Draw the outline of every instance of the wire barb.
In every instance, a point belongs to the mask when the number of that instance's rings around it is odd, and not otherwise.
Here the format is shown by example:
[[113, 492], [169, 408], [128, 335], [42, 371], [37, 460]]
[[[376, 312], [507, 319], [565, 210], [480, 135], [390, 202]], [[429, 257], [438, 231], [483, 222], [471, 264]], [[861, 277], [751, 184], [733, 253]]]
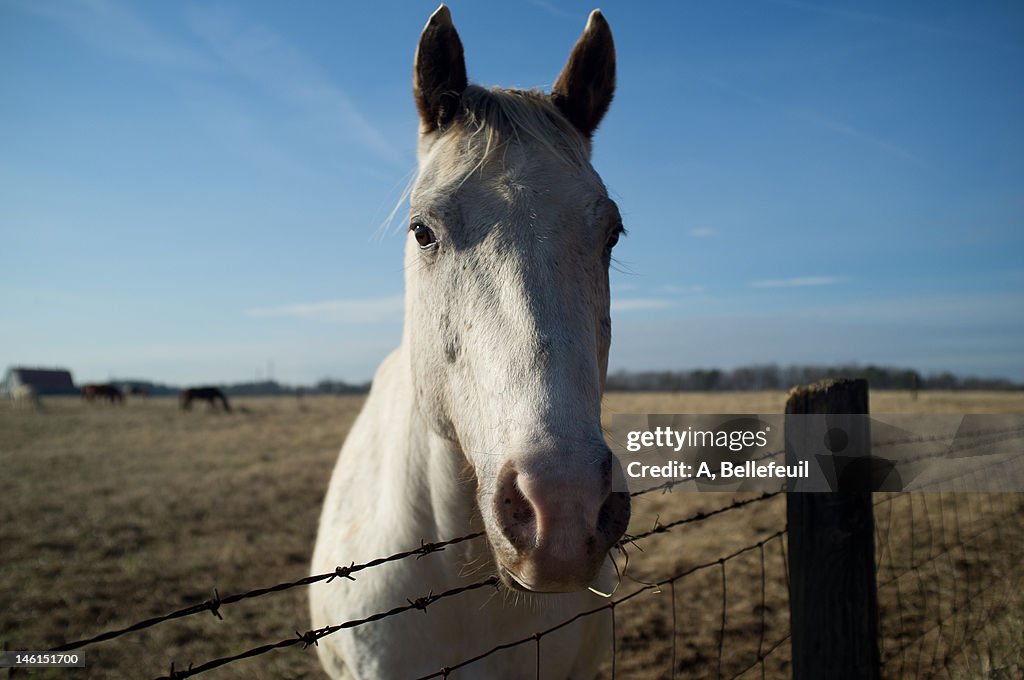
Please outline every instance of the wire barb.
[[326, 579], [325, 583], [330, 583], [337, 578], [347, 579], [351, 581], [357, 580], [350, 574], [355, 567], [355, 563], [353, 561], [349, 566], [345, 567], [339, 566], [336, 567], [334, 572], [330, 577]]
[[218, 590], [214, 587], [214, 596], [211, 600], [207, 600], [206, 603], [212, 615], [213, 615], [219, 620], [223, 620], [223, 618], [219, 611], [221, 605], [221, 601]]
[[434, 600], [432, 590], [427, 595], [413, 600], [407, 600], [412, 607], [425, 613], [427, 608]]
[[310, 630], [303, 633], [296, 631], [296, 635], [303, 645], [302, 649], [307, 649], [311, 646], [318, 646], [318, 638], [317, 631]]

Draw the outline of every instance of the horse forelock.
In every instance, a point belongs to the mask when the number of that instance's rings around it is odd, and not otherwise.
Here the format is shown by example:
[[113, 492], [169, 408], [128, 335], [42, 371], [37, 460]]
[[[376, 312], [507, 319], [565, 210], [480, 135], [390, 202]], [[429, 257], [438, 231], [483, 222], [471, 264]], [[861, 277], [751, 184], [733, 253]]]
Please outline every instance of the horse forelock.
[[495, 160], [502, 162], [509, 146], [528, 146], [542, 149], [554, 158], [573, 167], [588, 166], [590, 157], [590, 142], [569, 122], [552, 102], [550, 96], [539, 90], [524, 90], [493, 88], [470, 85], [462, 94], [459, 112], [451, 125], [435, 134], [438, 139], [448, 139], [459, 142], [463, 160], [471, 161], [474, 169]]

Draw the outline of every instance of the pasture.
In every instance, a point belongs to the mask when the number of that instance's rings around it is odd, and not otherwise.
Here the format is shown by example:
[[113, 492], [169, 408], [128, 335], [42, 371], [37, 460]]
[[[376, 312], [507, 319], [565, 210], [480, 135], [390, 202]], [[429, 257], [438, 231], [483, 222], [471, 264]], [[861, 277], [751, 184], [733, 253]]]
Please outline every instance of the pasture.
[[[0, 643], [6, 648], [45, 649], [209, 599], [215, 587], [224, 595], [306, 576], [322, 500], [337, 452], [362, 403], [363, 397], [233, 399], [234, 413], [199, 407], [183, 413], [174, 399], [128, 400], [127, 405], [87, 404], [77, 399], [44, 399], [42, 410], [28, 410], [0, 403]], [[677, 667], [700, 663], [699, 677], [716, 676], [718, 648], [722, 648], [721, 674], [729, 678], [786, 634], [786, 608], [762, 603], [785, 603], [784, 557], [777, 540], [756, 551], [729, 562], [726, 636], [719, 642], [721, 614], [720, 572], [711, 569], [677, 585], [675, 613], [669, 609], [669, 589], [646, 594], [617, 610], [617, 677], [668, 678], [675, 618]], [[225, 607], [222, 622], [206, 612], [85, 648], [87, 671], [18, 671], [14, 677], [146, 678], [166, 674], [173, 659], [176, 669], [290, 637], [309, 628], [308, 589], [298, 588]], [[691, 565], [714, 559], [776, 532], [784, 523], [784, 502], [780, 497], [650, 538], [629, 549], [628, 575], [620, 594]], [[780, 413], [785, 400], [784, 393], [619, 393], [607, 395], [603, 414], [608, 427], [612, 413]], [[872, 393], [872, 412], [1024, 413], [1024, 393], [922, 393], [917, 401], [905, 393]], [[202, 676], [215, 678], [322, 678], [315, 652], [295, 647], [225, 666]], [[679, 517], [723, 504], [718, 494], [651, 494], [636, 500], [630, 535]], [[985, 543], [984, 550], [965, 557], [965, 571], [978, 579], [989, 573], [1021, 574], [1003, 559], [1024, 542], [1019, 521]], [[1020, 655], [1020, 603], [1009, 602], [985, 623], [990, 655]], [[785, 673], [788, 659], [784, 643], [765, 668], [768, 678]], [[426, 593], [395, 593], [395, 606]], [[914, 537], [892, 533], [886, 543], [913, 542]], [[341, 580], [315, 588], [345, 588]]]

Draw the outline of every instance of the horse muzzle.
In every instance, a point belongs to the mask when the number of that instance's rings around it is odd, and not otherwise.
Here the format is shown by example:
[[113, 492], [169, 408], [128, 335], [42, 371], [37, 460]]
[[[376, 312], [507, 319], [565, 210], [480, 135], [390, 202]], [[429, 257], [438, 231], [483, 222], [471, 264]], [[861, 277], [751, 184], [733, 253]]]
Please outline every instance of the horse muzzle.
[[550, 458], [540, 465], [520, 464], [508, 460], [499, 474], [492, 510], [501, 535], [493, 543], [502, 580], [511, 588], [536, 592], [570, 592], [585, 589], [594, 582], [610, 549], [615, 546], [627, 528], [630, 515], [629, 493], [610, 491], [611, 455], [608, 451], [599, 466], [551, 465]]

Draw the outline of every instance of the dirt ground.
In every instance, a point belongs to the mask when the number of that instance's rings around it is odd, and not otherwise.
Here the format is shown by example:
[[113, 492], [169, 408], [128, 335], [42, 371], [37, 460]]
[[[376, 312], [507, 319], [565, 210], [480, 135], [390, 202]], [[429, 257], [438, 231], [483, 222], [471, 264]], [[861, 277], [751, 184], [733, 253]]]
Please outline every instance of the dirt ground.
[[[307, 573], [321, 501], [337, 451], [362, 403], [361, 397], [239, 398], [231, 414], [199, 408], [185, 414], [172, 399], [131, 400], [123, 407], [81, 404], [78, 399], [44, 399], [41, 411], [0, 405], [0, 648], [45, 649], [211, 598], [302, 577]], [[876, 511], [881, 650], [886, 676], [1024, 677], [1024, 619], [1021, 598], [1024, 494], [944, 494], [878, 497]], [[646, 538], [629, 547], [628, 573], [615, 597], [693, 569], [670, 585], [653, 588], [616, 608], [615, 678], [787, 677], [790, 661], [784, 536], [785, 502], [781, 495]], [[87, 671], [18, 671], [9, 677], [146, 678], [166, 674], [174, 660], [176, 669], [286, 638], [309, 627], [305, 589], [298, 588], [225, 607], [223, 622], [206, 612], [87, 647]], [[613, 413], [781, 413], [786, 395], [775, 393], [609, 394], [604, 405], [607, 426]], [[876, 392], [871, 398], [874, 413], [1024, 413], [1024, 393], [924, 393]], [[635, 500], [631, 535], [743, 499], [725, 494], [648, 494]], [[295, 647], [225, 666], [201, 676], [213, 678], [322, 678], [314, 652]], [[717, 560], [748, 547], [720, 564]]]

